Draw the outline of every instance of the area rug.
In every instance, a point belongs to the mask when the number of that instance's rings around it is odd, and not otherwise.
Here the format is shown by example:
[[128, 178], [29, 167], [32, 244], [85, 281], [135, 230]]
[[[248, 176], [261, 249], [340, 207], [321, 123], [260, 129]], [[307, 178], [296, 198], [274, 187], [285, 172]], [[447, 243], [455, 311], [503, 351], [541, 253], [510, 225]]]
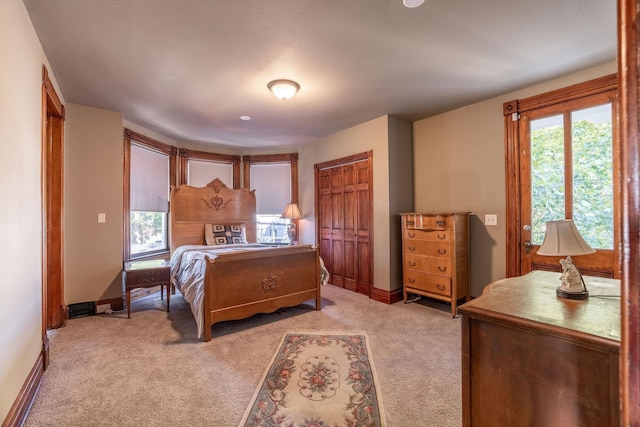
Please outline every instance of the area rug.
[[384, 412], [366, 334], [348, 332], [318, 332], [305, 333], [290, 332], [285, 334], [253, 397], [252, 401], [239, 426], [324, 427], [344, 426], [355, 427], [365, 427], [386, 426]]

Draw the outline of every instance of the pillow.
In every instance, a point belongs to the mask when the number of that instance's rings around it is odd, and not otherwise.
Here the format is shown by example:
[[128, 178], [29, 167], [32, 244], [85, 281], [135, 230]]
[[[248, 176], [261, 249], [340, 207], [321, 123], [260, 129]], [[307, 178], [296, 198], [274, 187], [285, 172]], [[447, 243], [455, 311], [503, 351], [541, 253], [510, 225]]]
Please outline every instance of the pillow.
[[207, 245], [217, 245], [234, 244], [238, 243], [243, 244], [247, 244], [246, 235], [246, 229], [244, 224], [230, 225], [205, 224], [205, 239]]

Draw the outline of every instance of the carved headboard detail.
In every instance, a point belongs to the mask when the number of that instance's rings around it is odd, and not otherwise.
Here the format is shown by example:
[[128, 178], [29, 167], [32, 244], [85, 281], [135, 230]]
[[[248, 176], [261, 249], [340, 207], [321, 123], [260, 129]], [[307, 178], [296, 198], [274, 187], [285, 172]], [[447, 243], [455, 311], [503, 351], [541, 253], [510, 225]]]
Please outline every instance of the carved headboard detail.
[[244, 224], [246, 228], [247, 242], [256, 242], [256, 209], [255, 192], [247, 189], [229, 189], [221, 180], [217, 178], [203, 187], [195, 187], [188, 185], [183, 185], [172, 188], [170, 196], [170, 245], [172, 253], [176, 247], [183, 245], [204, 245], [204, 225], [208, 223], [215, 224]]

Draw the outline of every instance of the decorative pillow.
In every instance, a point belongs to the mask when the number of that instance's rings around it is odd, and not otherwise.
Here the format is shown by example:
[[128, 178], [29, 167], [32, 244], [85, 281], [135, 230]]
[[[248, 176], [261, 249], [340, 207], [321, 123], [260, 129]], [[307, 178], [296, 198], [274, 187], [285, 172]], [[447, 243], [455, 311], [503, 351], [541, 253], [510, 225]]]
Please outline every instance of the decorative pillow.
[[207, 245], [217, 245], [234, 244], [238, 243], [245, 244], [247, 243], [246, 236], [246, 229], [244, 224], [232, 225], [205, 224], [205, 239]]

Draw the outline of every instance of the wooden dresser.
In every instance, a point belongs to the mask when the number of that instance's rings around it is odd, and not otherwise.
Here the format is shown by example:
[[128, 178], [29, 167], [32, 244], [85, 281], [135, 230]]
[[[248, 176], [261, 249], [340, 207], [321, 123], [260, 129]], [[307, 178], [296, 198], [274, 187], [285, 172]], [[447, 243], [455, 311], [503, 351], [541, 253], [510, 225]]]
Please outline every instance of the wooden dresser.
[[405, 304], [410, 293], [445, 301], [450, 303], [452, 316], [456, 316], [457, 301], [463, 298], [468, 301], [470, 296], [469, 285], [469, 213], [432, 214], [426, 213], [401, 213], [402, 231], [403, 265], [403, 293]]
[[619, 398], [620, 298], [604, 296], [620, 295], [620, 284], [618, 280], [589, 277], [584, 278], [590, 293], [589, 299], [581, 301], [557, 298], [555, 290], [560, 283], [560, 273], [535, 271], [523, 276], [501, 280], [487, 286], [481, 296], [458, 308], [462, 318], [462, 391], [463, 427], [538, 426], [544, 427], [565, 426], [599, 427], [620, 425]]

